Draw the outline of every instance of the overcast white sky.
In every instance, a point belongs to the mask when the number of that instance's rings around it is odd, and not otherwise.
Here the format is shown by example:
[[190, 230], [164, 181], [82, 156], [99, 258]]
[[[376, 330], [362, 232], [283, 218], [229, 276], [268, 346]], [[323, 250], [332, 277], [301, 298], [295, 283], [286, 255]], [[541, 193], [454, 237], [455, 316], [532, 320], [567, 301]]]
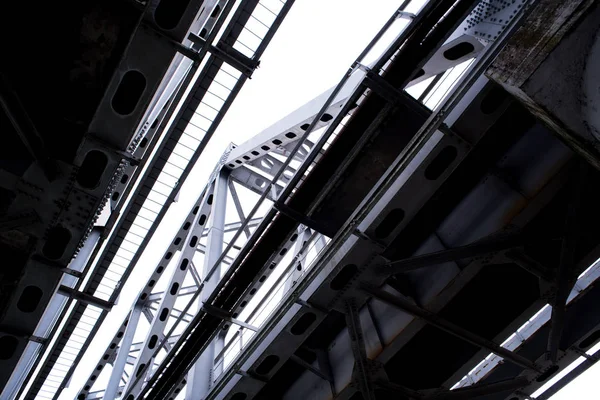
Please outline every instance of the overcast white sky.
[[[361, 1], [357, 0], [297, 0], [261, 60], [261, 66], [247, 82], [184, 185], [180, 194], [178, 203], [168, 211], [163, 223], [138, 264], [137, 270], [123, 290], [118, 306], [112, 311], [73, 377], [71, 387], [63, 391], [60, 399], [73, 399], [113, 335], [117, 325], [121, 322], [150, 273], [155, 269], [156, 260], [160, 257], [201, 192], [209, 176], [229, 142], [240, 144], [337, 83], [360, 52], [400, 4], [400, 0]], [[557, 400], [592, 398], [589, 394], [600, 371], [582, 376], [574, 389], [570, 387], [552, 399]]]

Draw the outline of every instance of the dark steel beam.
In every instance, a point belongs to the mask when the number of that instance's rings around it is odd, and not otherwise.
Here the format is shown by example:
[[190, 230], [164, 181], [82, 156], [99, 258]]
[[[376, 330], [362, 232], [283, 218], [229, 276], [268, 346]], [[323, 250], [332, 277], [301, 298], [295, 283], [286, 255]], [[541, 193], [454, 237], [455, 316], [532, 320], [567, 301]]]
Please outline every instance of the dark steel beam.
[[364, 333], [360, 321], [360, 317], [358, 308], [354, 299], [351, 299], [346, 302], [346, 312], [345, 317], [351, 343], [351, 347], [354, 358], [354, 365], [353, 378], [359, 389], [364, 400], [376, 400], [375, 389], [371, 373], [368, 364], [364, 339]]
[[336, 233], [322, 224], [299, 212], [291, 208], [281, 201], [277, 201], [274, 205], [275, 209], [281, 213], [305, 226], [314, 230], [326, 236], [333, 237]]
[[586, 162], [580, 161], [575, 172], [575, 177], [571, 182], [571, 197], [568, 206], [565, 224], [565, 231], [561, 246], [560, 260], [556, 278], [556, 294], [553, 301], [551, 319], [551, 327], [547, 347], [549, 360], [553, 363], [557, 362], [560, 341], [564, 325], [567, 300], [574, 283], [574, 269], [576, 262], [576, 257], [575, 253], [580, 229], [579, 225], [581, 214], [580, 208], [588, 173], [588, 166]]
[[460, 388], [443, 393], [427, 397], [427, 400], [469, 400], [480, 396], [484, 396], [506, 392], [511, 392], [526, 386], [530, 382], [524, 377], [518, 377], [514, 379], [510, 379], [492, 383], [478, 384], [473, 385]]
[[32, 157], [39, 161], [47, 178], [52, 181], [57, 174], [58, 168], [54, 161], [51, 160], [42, 137], [33, 123], [17, 95], [12, 89], [4, 76], [0, 73], [0, 104], [11, 124]]
[[389, 381], [383, 380], [376, 381], [376, 386], [384, 390], [395, 394], [396, 395], [400, 395], [409, 399], [419, 400], [424, 398], [424, 396], [418, 392], [413, 390]]
[[400, 273], [447, 262], [479, 256], [490, 253], [518, 247], [523, 245], [523, 240], [520, 235], [515, 234], [511, 235], [502, 235], [490, 239], [486, 239], [460, 247], [449, 249], [427, 254], [414, 256], [409, 258], [390, 262], [382, 267], [382, 271], [388, 274], [394, 275]]
[[320, 369], [316, 368], [296, 355], [291, 355], [290, 360], [304, 368], [320, 378], [328, 382], [331, 382], [330, 378], [331, 377], [320, 371]]
[[363, 283], [359, 286], [366, 293], [381, 301], [398, 308], [409, 314], [422, 319], [431, 325], [437, 328], [461, 339], [471, 344], [488, 350], [521, 367], [538, 372], [543, 372], [542, 368], [530, 360], [502, 347], [494, 342], [479, 336], [450, 322], [431, 312], [416, 305], [405, 299], [387, 292], [370, 284]]
[[87, 293], [78, 291], [74, 289], [67, 286], [61, 285], [56, 292], [67, 297], [75, 299], [85, 304], [88, 304], [102, 309], [107, 311], [111, 310], [114, 304], [113, 303], [96, 297]]
[[522, 251], [518, 249], [513, 249], [505, 252], [505, 256], [519, 266], [525, 270], [542, 279], [548, 282], [553, 282], [555, 278], [554, 272], [542, 264], [527, 255]]
[[330, 361], [328, 352], [324, 349], [316, 349], [317, 358], [317, 362], [319, 367], [319, 370], [323, 372], [328, 378], [329, 383], [332, 394], [335, 397], [337, 394], [333, 372]]

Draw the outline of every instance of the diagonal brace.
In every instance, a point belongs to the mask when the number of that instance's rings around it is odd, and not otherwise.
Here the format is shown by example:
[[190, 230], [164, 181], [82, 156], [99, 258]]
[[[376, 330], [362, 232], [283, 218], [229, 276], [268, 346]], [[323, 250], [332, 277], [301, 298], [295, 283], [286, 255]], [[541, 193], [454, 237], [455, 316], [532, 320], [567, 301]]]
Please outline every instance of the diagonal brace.
[[483, 338], [444, 319], [434, 313], [420, 307], [403, 298], [399, 297], [367, 283], [362, 283], [361, 288], [364, 292], [383, 302], [398, 308], [409, 314], [422, 319], [433, 326], [478, 347], [484, 348], [497, 355], [521, 367], [538, 372], [542, 372], [542, 368], [530, 360], [502, 347], [490, 340]]
[[521, 236], [517, 234], [505, 235], [479, 241], [463, 246], [427, 254], [414, 256], [409, 258], [390, 262], [382, 268], [382, 272], [393, 275], [400, 273], [434, 265], [457, 260], [469, 258], [522, 246], [524, 241]]

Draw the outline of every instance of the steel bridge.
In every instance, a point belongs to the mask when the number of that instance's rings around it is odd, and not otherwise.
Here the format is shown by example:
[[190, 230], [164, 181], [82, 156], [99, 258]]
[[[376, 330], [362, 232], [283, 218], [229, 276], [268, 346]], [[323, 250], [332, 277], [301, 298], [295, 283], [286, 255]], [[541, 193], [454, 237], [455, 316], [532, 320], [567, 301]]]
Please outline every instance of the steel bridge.
[[[595, 205], [600, 194], [600, 90], [600, 4], [590, 0], [474, 0], [404, 1], [340, 79], [338, 84], [246, 142], [228, 146], [164, 253], [150, 266], [138, 261], [164, 216], [198, 158], [294, 1], [189, 1], [193, 13], [179, 38], [166, 39], [142, 22], [133, 38], [167, 43], [165, 59], [171, 60], [126, 152], [114, 153], [115, 169], [104, 173], [112, 183], [105, 195], [112, 211], [107, 221], [91, 229], [77, 256], [61, 268], [52, 268], [54, 293], [20, 348], [2, 360], [3, 398], [58, 398], [66, 386], [79, 386], [77, 399], [369, 399], [547, 399], [600, 359], [599, 277], [600, 273], [600, 210]], [[96, 336], [135, 268], [153, 271], [111, 338]], [[86, 381], [71, 379], [91, 349], [100, 350]], [[97, 114], [97, 132], [109, 127], [108, 117]], [[18, 324], [8, 314], [1, 323], [14, 331]], [[48, 253], [30, 261], [48, 263]], [[137, 61], [133, 40], [128, 53]]]

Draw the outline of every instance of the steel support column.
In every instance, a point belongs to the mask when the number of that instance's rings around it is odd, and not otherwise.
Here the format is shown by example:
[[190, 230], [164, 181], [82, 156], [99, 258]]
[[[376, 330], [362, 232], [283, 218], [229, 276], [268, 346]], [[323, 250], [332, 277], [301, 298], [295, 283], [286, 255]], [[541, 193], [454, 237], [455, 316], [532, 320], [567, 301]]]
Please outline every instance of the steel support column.
[[[221, 276], [220, 263], [212, 275], [206, 281], [206, 278], [213, 266], [218, 260], [223, 250], [225, 217], [226, 210], [229, 172], [223, 169], [216, 178], [212, 214], [212, 221], [209, 229], [203, 267], [202, 276], [205, 280], [203, 289], [199, 299], [201, 307], [216, 286]], [[214, 374], [214, 364], [215, 356], [221, 346], [218, 342], [224, 340], [219, 335], [215, 340], [209, 344], [196, 363], [188, 373], [188, 381], [185, 400], [194, 400], [204, 398], [211, 388]]]
[[119, 349], [116, 359], [113, 363], [113, 368], [111, 374], [104, 396], [105, 399], [114, 399], [118, 398], [120, 394], [118, 393], [125, 366], [127, 362], [130, 350], [137, 327], [142, 311], [142, 306], [136, 306], [133, 309], [129, 317], [126, 330], [121, 343]]

